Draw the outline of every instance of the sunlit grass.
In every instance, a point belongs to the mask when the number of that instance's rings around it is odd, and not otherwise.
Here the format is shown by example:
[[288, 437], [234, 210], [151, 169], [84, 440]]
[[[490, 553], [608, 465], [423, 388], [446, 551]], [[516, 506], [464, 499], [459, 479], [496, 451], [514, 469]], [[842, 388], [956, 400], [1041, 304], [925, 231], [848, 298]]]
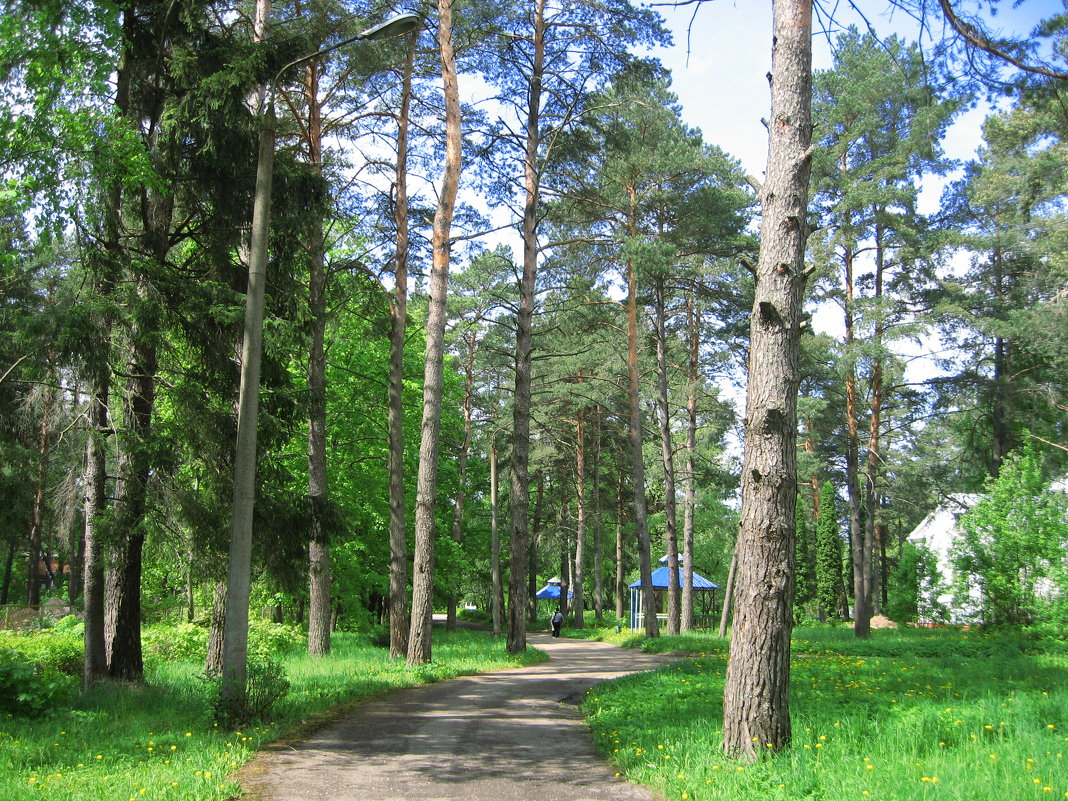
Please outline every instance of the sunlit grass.
[[544, 660], [544, 653], [531, 648], [524, 657], [507, 655], [503, 640], [484, 633], [460, 630], [452, 634], [435, 631], [433, 664], [409, 670], [359, 635], [335, 634], [331, 656], [314, 660], [298, 653], [282, 659], [292, 686], [289, 694], [276, 708], [275, 721], [228, 732], [211, 724], [212, 686], [200, 678], [202, 663], [172, 662], [150, 665], [145, 686], [105, 685], [78, 699], [71, 709], [56, 709], [45, 719], [0, 718], [0, 801], [24, 801], [37, 798], [53, 801], [95, 801], [99, 799], [171, 801], [208, 801], [233, 797], [240, 789], [229, 777], [263, 745], [315, 715], [383, 691], [471, 673], [493, 670]]
[[[999, 801], [1012, 798], [1043, 799], [1068, 798], [1068, 656], [1033, 652], [1034, 644], [1022, 638], [959, 632], [875, 632], [867, 643], [853, 639], [851, 631], [800, 629], [795, 640], [791, 687], [793, 741], [788, 748], [752, 764], [726, 759], [722, 754], [722, 699], [726, 654], [723, 640], [707, 638], [708, 649], [653, 673], [629, 677], [595, 687], [584, 704], [599, 747], [618, 763], [622, 775], [660, 789], [667, 799], [752, 801], [774, 799], [905, 801], [936, 798]], [[690, 647], [700, 643], [700, 635], [685, 638]]]

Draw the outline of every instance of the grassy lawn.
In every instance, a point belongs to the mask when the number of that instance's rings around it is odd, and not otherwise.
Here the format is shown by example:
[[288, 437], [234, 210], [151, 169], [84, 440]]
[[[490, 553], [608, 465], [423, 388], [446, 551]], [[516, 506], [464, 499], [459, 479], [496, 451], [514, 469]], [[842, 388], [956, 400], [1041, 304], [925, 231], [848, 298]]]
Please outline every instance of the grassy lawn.
[[[618, 764], [621, 775], [661, 790], [667, 799], [753, 801], [808, 799], [815, 801], [910, 801], [914, 799], [957, 799], [967, 801], [1068, 798], [1068, 661], [1065, 644], [1016, 636], [942, 630], [874, 631], [869, 642], [857, 641], [848, 628], [795, 630], [791, 676], [792, 744], [782, 752], [748, 765], [722, 756], [722, 699], [727, 642], [716, 637], [694, 636], [630, 641], [649, 650], [686, 650], [691, 656], [653, 673], [636, 675], [597, 686], [583, 704], [599, 748]], [[577, 632], [581, 636], [597, 637], [597, 632]]]
[[203, 661], [151, 662], [145, 686], [109, 685], [77, 698], [74, 704], [36, 718], [0, 716], [0, 801], [26, 801], [37, 798], [52, 801], [141, 801], [205, 801], [232, 797], [240, 788], [229, 776], [267, 742], [277, 739], [310, 717], [385, 691], [461, 675], [542, 661], [545, 653], [531, 649], [520, 659], [507, 654], [503, 640], [482, 632], [460, 630], [452, 634], [434, 630], [434, 663], [412, 670], [389, 660], [387, 650], [373, 647], [365, 636], [335, 633], [330, 657], [313, 660], [298, 652], [280, 658], [292, 685], [289, 694], [276, 707], [273, 722], [228, 733], [211, 724], [213, 687], [198, 676], [203, 672]]

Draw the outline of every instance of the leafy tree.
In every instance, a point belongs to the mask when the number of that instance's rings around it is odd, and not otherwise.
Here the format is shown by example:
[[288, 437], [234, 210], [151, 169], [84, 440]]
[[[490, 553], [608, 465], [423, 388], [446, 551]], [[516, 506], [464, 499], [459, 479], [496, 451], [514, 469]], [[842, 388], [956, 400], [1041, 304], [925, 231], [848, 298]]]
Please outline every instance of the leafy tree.
[[[883, 42], [851, 28], [837, 38], [834, 68], [817, 73], [814, 80], [814, 115], [822, 122], [814, 168], [814, 205], [824, 223], [815, 252], [838, 274], [839, 287], [827, 293], [841, 305], [845, 317], [843, 350], [846, 481], [854, 571], [854, 631], [859, 638], [869, 636], [869, 619], [878, 606], [879, 554], [876, 548], [884, 406], [893, 390], [893, 341], [916, 332], [913, 310], [918, 292], [929, 280], [930, 255], [941, 242], [928, 234], [930, 223], [916, 210], [921, 176], [946, 170], [938, 145], [958, 104], [938, 96], [928, 83], [927, 66], [920, 50], [893, 37]], [[869, 408], [864, 465], [860, 453], [865, 393]]]
[[904, 541], [901, 546], [896, 564], [891, 574], [888, 591], [887, 615], [892, 620], [902, 625], [920, 620], [941, 620], [945, 618], [945, 611], [938, 599], [943, 589], [941, 575], [934, 552], [926, 545]]
[[1048, 618], [1054, 596], [1065, 591], [1064, 585], [1051, 586], [1052, 579], [1063, 582], [1065, 549], [1068, 545], [1068, 502], [1063, 494], [1052, 489], [1042, 473], [1036, 452], [1032, 446], [1026, 445], [1007, 458], [999, 477], [988, 480], [985, 497], [959, 519], [960, 536], [952, 551], [957, 603], [964, 608], [976, 602], [976, 614], [983, 623], [994, 625], [1028, 625]]
[[1034, 438], [1062, 445], [1060, 428], [1068, 370], [1065, 354], [1064, 291], [1068, 265], [1064, 259], [1064, 200], [1068, 190], [1068, 178], [1063, 159], [1068, 124], [1060, 111], [1066, 93], [1059, 84], [1025, 92], [1011, 109], [991, 115], [983, 125], [985, 143], [976, 161], [967, 166], [964, 179], [951, 189], [946, 200], [962, 230], [961, 243], [973, 253], [971, 269], [958, 280], [947, 284], [943, 304], [943, 337], [955, 347], [954, 378], [940, 385], [943, 405], [965, 408], [957, 427], [967, 451], [991, 476], [998, 476], [1004, 456], [1019, 444], [1026, 427]]

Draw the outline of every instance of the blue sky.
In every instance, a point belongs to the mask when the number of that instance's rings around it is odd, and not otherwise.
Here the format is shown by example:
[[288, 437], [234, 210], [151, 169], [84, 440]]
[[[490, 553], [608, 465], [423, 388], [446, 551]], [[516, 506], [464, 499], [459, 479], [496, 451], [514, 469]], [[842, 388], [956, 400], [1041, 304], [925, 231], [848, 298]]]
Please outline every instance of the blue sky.
[[[708, 0], [699, 6], [659, 7], [674, 34], [675, 46], [655, 53], [672, 71], [675, 91], [681, 100], [685, 122], [702, 130], [706, 142], [717, 145], [740, 160], [748, 171], [758, 179], [763, 175], [767, 147], [766, 132], [760, 120], [769, 115], [770, 99], [766, 76], [770, 69], [771, 0]], [[1025, 0], [1014, 9], [1014, 0], [1001, 0], [997, 17], [992, 20], [993, 28], [1007, 34], [1027, 35], [1038, 21], [1065, 9], [1065, 0]], [[916, 23], [886, 0], [854, 0], [881, 36], [897, 33], [904, 39], [916, 39]], [[970, 158], [981, 140], [980, 128], [986, 110], [976, 110], [960, 118], [945, 143], [948, 156], [960, 159]], [[834, 36], [818, 32], [814, 39], [814, 68], [823, 69], [831, 67], [830, 43]], [[845, 0], [823, 0], [822, 7], [836, 7], [835, 22], [841, 26], [864, 23]], [[956, 0], [953, 5], [965, 12], [975, 9], [978, 0]], [[941, 34], [941, 27], [931, 33]], [[822, 20], [813, 23], [819, 28]]]

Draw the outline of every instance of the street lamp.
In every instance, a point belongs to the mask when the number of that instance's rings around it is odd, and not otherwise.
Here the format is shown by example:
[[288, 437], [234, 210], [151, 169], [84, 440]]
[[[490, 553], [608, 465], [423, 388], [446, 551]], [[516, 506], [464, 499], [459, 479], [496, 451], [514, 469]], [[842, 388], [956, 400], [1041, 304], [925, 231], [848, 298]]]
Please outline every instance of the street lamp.
[[245, 698], [247, 673], [247, 641], [253, 511], [254, 507], [257, 427], [267, 256], [275, 143], [274, 93], [283, 73], [294, 66], [357, 41], [377, 41], [414, 31], [421, 21], [415, 14], [401, 14], [331, 46], [291, 61], [280, 69], [267, 88], [267, 102], [261, 123], [252, 224], [250, 232], [248, 281], [244, 326], [235, 459], [230, 552], [227, 591], [221, 700], [232, 703]]

